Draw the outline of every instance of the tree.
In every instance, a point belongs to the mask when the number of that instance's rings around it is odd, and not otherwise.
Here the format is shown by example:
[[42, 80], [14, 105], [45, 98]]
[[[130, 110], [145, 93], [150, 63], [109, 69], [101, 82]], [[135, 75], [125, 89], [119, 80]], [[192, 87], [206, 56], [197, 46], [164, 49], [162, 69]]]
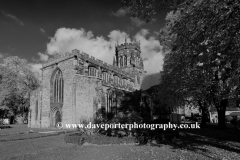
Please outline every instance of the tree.
[[189, 65], [190, 73], [196, 69], [197, 69], [196, 75], [203, 75], [204, 79], [199, 83], [204, 87], [200, 90], [206, 98], [205, 99], [209, 98], [211, 103], [217, 108], [219, 120], [219, 126], [223, 128], [225, 127], [225, 112], [228, 99], [235, 95], [239, 84], [238, 71], [239, 63], [238, 65], [239, 55], [239, 30], [240, 22], [239, 24], [240, 17], [239, 10], [240, 6], [238, 1], [216, 1], [210, 0], [208, 1], [198, 1], [189, 6], [186, 6], [184, 10], [181, 14], [181, 19], [172, 27], [171, 32], [177, 35], [171, 50], [172, 54], [177, 54], [181, 55]]
[[[189, 99], [198, 102], [199, 106], [205, 111], [207, 111], [208, 106], [213, 105], [217, 108], [219, 120], [219, 127], [225, 128], [225, 111], [228, 104], [228, 99], [236, 96], [239, 89], [239, 67], [240, 25], [240, 2], [236, 0], [205, 0], [194, 0], [190, 1], [183, 1], [178, 3], [174, 3], [174, 9], [168, 15], [166, 19], [167, 22], [165, 27], [160, 32], [160, 41], [164, 46], [167, 51], [165, 57], [164, 70], [165, 82], [161, 85], [167, 89], [163, 91], [163, 96], [168, 96], [168, 100], [174, 99], [178, 102], [184, 102]], [[155, 1], [137, 1], [133, 0], [128, 3], [134, 15], [149, 20], [150, 18], [156, 10], [153, 6], [158, 7]], [[154, 11], [147, 12], [150, 5]], [[146, 3], [146, 11], [142, 4]]]
[[3, 108], [7, 106], [11, 114], [11, 115], [15, 115], [19, 113], [23, 114], [29, 107], [30, 105], [30, 92], [35, 89], [39, 87], [39, 82], [32, 71], [32, 69], [25, 59], [21, 59], [16, 56], [12, 56], [14, 57], [9, 57], [5, 59], [4, 58], [4, 63], [1, 67], [0, 75], [1, 75], [0, 96], [0, 104]]
[[137, 17], [147, 22], [154, 20], [154, 16], [158, 13], [156, 12], [167, 11], [176, 11], [179, 7], [182, 4], [186, 2], [187, 2], [187, 4], [192, 2], [193, 0], [153, 0], [122, 0], [123, 6], [124, 9], [131, 13], [133, 17]]
[[16, 79], [15, 79], [17, 75], [13, 72], [7, 68], [3, 66], [0, 66], [0, 75], [1, 79], [0, 84], [0, 107], [2, 103], [3, 105], [3, 102], [5, 98], [10, 96], [10, 95], [15, 93], [16, 89]]

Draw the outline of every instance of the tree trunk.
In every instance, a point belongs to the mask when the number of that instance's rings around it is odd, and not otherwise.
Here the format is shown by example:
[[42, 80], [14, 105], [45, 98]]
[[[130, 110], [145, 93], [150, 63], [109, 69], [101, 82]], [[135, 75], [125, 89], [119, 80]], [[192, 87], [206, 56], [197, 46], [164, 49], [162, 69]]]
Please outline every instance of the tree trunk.
[[207, 121], [208, 111], [206, 107], [204, 106], [202, 109], [202, 115], [201, 128], [206, 127], [207, 123]]
[[225, 113], [228, 102], [228, 101], [229, 100], [225, 99], [220, 102], [220, 106], [218, 108], [217, 106], [218, 116], [218, 127], [222, 129], [226, 129], [227, 127], [226, 128], [225, 117]]
[[202, 117], [201, 124], [201, 128], [202, 128], [206, 127], [207, 123], [205, 122], [207, 122], [207, 118], [208, 110], [206, 105], [203, 105], [199, 100], [198, 103], [202, 111]]

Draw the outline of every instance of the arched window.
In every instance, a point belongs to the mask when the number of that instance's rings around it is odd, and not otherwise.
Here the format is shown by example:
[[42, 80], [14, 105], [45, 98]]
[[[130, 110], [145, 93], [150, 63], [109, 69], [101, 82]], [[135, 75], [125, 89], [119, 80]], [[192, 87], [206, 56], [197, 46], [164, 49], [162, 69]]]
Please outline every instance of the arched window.
[[89, 67], [88, 74], [90, 76], [96, 76], [96, 73], [97, 71], [95, 67]]
[[121, 62], [121, 68], [123, 65], [124, 58], [123, 60], [124, 57], [125, 56], [121, 57], [121, 59], [120, 64]]
[[126, 84], [126, 79], [124, 79], [126, 78], [122, 79], [122, 84], [125, 88]]
[[124, 61], [126, 67], [127, 65], [127, 56], [123, 56], [125, 57], [125, 63]]
[[37, 120], [38, 116], [38, 100], [36, 100], [35, 113], [35, 120]]
[[62, 73], [59, 69], [55, 72], [54, 78], [53, 76], [53, 101], [57, 103], [62, 102], [63, 102], [63, 97], [64, 87], [64, 83]]
[[108, 73], [107, 72], [103, 72], [103, 80], [106, 82], [108, 82]]
[[118, 66], [121, 67], [122, 63], [122, 57], [119, 57], [119, 59]]

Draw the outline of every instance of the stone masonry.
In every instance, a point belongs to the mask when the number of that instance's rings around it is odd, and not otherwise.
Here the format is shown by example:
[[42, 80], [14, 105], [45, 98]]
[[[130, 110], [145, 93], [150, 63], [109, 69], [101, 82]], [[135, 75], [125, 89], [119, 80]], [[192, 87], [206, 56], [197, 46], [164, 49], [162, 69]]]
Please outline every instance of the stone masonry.
[[35, 128], [46, 128], [55, 127], [59, 121], [63, 124], [80, 123], [84, 121], [93, 121], [94, 117], [98, 116], [98, 113], [103, 114], [103, 110], [107, 114], [112, 113], [112, 114], [116, 113], [118, 105], [117, 100], [116, 90], [127, 92], [131, 92], [135, 90], [139, 90], [142, 82], [142, 78], [144, 75], [143, 59], [141, 58], [140, 43], [126, 43], [115, 46], [116, 50], [115, 56], [113, 58], [113, 65], [110, 65], [89, 55], [78, 50], [74, 50], [70, 53], [66, 53], [62, 55], [58, 55], [44, 63], [42, 69], [42, 83], [41, 87], [31, 93], [30, 103], [29, 120], [28, 127]]

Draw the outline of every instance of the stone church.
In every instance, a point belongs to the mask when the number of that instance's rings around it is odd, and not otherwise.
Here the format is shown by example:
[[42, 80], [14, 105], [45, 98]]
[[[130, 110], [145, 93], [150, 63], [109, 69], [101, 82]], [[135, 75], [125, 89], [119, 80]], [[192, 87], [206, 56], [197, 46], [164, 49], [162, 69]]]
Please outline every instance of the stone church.
[[80, 123], [83, 121], [93, 121], [94, 117], [101, 111], [101, 113], [112, 114], [116, 113], [119, 106], [119, 99], [115, 91], [126, 92], [131, 92], [135, 90], [139, 90], [145, 73], [143, 64], [143, 60], [141, 56], [140, 43], [127, 43], [125, 40], [125, 43], [120, 45], [115, 45], [115, 55], [113, 58], [113, 65], [110, 65], [85, 53], [78, 50], [74, 50], [70, 53], [66, 53], [62, 55], [58, 55], [44, 63], [42, 69], [42, 83], [41, 87], [31, 93], [28, 127], [35, 128], [44, 128], [55, 127], [58, 122], [62, 122], [63, 124]]

